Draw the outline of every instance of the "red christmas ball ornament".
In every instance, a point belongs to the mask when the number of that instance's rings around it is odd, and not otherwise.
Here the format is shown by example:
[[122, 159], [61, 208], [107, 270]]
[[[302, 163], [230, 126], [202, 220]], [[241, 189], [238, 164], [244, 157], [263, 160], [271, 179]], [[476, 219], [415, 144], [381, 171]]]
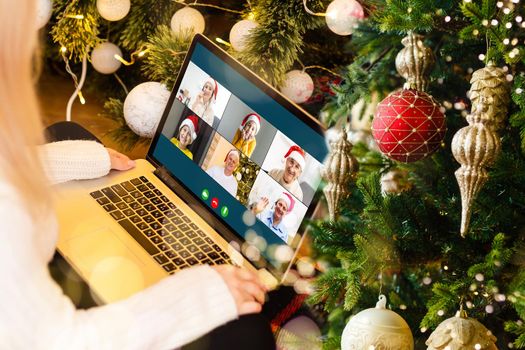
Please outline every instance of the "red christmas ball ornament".
[[378, 104], [372, 125], [372, 134], [380, 150], [391, 159], [407, 163], [417, 161], [430, 155], [436, 151], [444, 138], [446, 131], [446, 120], [439, 104], [431, 96], [424, 92], [410, 89], [403, 89], [392, 93]]

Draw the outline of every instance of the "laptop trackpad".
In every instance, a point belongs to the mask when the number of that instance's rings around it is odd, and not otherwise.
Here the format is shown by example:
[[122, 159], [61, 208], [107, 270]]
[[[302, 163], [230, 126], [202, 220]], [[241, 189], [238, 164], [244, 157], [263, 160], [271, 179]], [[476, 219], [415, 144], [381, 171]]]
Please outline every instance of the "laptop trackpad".
[[145, 288], [145, 280], [143, 263], [132, 253], [109, 227], [103, 227], [101, 229], [74, 237], [66, 242], [69, 247], [68, 251], [72, 253], [70, 261], [77, 263], [80, 266], [76, 266], [87, 280], [87, 282], [99, 295], [104, 296], [104, 301], [107, 302], [119, 300], [135, 293]]

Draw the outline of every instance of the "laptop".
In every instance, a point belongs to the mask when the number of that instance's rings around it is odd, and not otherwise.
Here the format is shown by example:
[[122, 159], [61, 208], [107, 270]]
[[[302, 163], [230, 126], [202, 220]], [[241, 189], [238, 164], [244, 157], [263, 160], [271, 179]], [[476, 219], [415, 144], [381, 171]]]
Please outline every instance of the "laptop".
[[[98, 179], [65, 183], [57, 186], [57, 210], [60, 226], [58, 250], [88, 284], [98, 302], [107, 303], [125, 298], [184, 268], [199, 264], [235, 264], [256, 271], [267, 286], [272, 289], [283, 282], [305, 236], [305, 223], [317, 206], [316, 191], [321, 182], [320, 171], [327, 149], [320, 123], [259, 78], [204, 36], [196, 35], [192, 42], [148, 151], [146, 159], [137, 160], [135, 168], [125, 172], [111, 171], [109, 175]], [[247, 123], [251, 132], [243, 136], [243, 130]], [[188, 134], [192, 141], [188, 146]]]

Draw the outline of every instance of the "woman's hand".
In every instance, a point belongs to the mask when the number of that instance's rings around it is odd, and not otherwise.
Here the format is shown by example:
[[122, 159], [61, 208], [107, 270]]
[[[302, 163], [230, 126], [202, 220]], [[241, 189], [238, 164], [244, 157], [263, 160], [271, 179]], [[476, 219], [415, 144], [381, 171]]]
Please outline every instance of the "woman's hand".
[[211, 267], [220, 274], [228, 287], [236, 303], [238, 314], [242, 315], [261, 312], [265, 297], [266, 289], [254, 272], [230, 265], [219, 265]]
[[252, 210], [254, 214], [258, 214], [264, 210], [267, 206], [269, 204], [269, 200], [267, 197], [263, 197], [253, 206], [253, 210]]
[[128, 170], [134, 167], [135, 167], [135, 162], [134, 160], [130, 160], [129, 157], [114, 150], [106, 147], [107, 150], [110, 157], [111, 167], [111, 169], [120, 170]]

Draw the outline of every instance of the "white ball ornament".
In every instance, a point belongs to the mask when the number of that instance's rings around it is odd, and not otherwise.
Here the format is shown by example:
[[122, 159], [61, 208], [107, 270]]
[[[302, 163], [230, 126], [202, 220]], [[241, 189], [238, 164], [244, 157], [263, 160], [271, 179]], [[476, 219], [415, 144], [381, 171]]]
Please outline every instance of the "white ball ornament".
[[133, 88], [127, 96], [124, 103], [124, 117], [127, 124], [133, 132], [140, 136], [149, 138], [153, 137], [169, 98], [170, 93], [164, 84], [156, 82], [145, 82]]
[[229, 40], [234, 50], [239, 52], [244, 50], [246, 46], [246, 42], [247, 38], [252, 33], [249, 33], [259, 25], [256, 22], [251, 20], [246, 19], [238, 22], [231, 28], [229, 36]]
[[331, 31], [339, 35], [344, 36], [352, 34], [355, 28], [364, 17], [364, 11], [361, 5], [355, 0], [334, 0], [327, 8], [325, 20], [328, 26]]
[[115, 58], [115, 54], [116, 55], [122, 56], [122, 52], [118, 46], [112, 43], [108, 42], [104, 42], [96, 46], [93, 50], [91, 54], [91, 62], [95, 70], [103, 74], [111, 74], [117, 71], [121, 67], [121, 62]]
[[41, 29], [42, 28], [47, 24], [51, 17], [52, 13], [52, 1], [50, 0], [38, 0], [37, 2], [36, 13], [37, 17], [36, 19], [36, 23], [37, 29]]
[[99, 13], [101, 17], [109, 21], [118, 21], [122, 19], [129, 13], [131, 5], [130, 0], [97, 0], [96, 6]]
[[190, 31], [194, 33], [203, 33], [205, 28], [205, 21], [203, 15], [197, 10], [191, 7], [187, 6], [177, 11], [176, 11], [171, 20], [171, 28], [173, 32], [179, 35], [183, 35]]
[[370, 308], [362, 311], [352, 317], [344, 329], [341, 340], [341, 350], [365, 350], [372, 349], [395, 350], [401, 349], [406, 350], [414, 350], [414, 344], [413, 337], [409, 327], [405, 320], [396, 313], [390, 310], [386, 309], [386, 297], [381, 295], [375, 308]]
[[291, 100], [296, 103], [302, 103], [308, 100], [311, 96], [313, 92], [314, 88], [314, 84], [312, 79], [306, 72], [299, 70], [293, 70], [285, 74], [285, 80], [280, 90], [285, 96]]

